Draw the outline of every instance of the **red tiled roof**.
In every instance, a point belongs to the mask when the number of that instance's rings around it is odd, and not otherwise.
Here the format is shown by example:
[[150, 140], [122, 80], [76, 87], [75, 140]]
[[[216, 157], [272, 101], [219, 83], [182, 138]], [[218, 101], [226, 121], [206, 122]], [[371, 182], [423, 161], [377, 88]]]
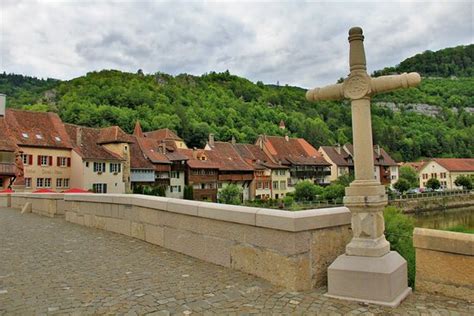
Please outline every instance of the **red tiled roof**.
[[[347, 143], [338, 150], [337, 146], [321, 146], [321, 147], [332, 161], [339, 166], [353, 166], [353, 144]], [[397, 164], [391, 157], [384, 149], [380, 147], [380, 156], [377, 151], [377, 146], [374, 146], [374, 165], [383, 166], [396, 166]]]
[[0, 117], [0, 151], [9, 152], [14, 152], [19, 148], [16, 144], [15, 140], [10, 134], [9, 130], [5, 121], [4, 117]]
[[159, 164], [169, 164], [171, 163], [165, 154], [166, 152], [166, 148], [163, 152], [161, 148], [160, 149], [161, 144], [157, 140], [149, 138], [142, 137], [137, 137], [136, 139], [140, 148], [142, 152], [152, 163]]
[[303, 139], [299, 138], [290, 138], [275, 136], [260, 136], [263, 137], [264, 145], [272, 156], [283, 164], [287, 165], [291, 164], [296, 165], [313, 165], [328, 166], [330, 165], [315, 148]]
[[84, 159], [109, 160], [123, 160], [120, 156], [108, 150], [99, 144], [98, 140], [102, 132], [102, 129], [85, 127], [80, 126], [71, 124], [64, 124], [65, 128], [73, 146], [73, 150], [77, 153]]
[[139, 121], [137, 120], [135, 125], [133, 135], [137, 137], [144, 137], [144, 134], [143, 134], [141, 126]]
[[288, 167], [274, 163], [271, 158], [271, 157], [266, 154], [259, 146], [251, 144], [234, 144], [235, 148], [240, 155], [246, 162], [252, 166], [257, 169], [267, 169], [265, 168], [274, 169], [287, 169]]
[[[177, 149], [176, 152], [188, 158], [187, 164], [190, 168], [195, 169], [219, 169], [219, 164], [209, 158], [208, 151], [201, 149]], [[199, 159], [199, 157], [204, 157], [208, 159], [204, 160]]]
[[132, 143], [133, 141], [132, 137], [124, 132], [120, 127], [116, 126], [110, 126], [112, 127], [108, 127], [100, 129], [100, 133], [99, 137], [97, 141], [99, 144], [116, 143]]
[[149, 160], [147, 158], [141, 149], [136, 138], [134, 138], [134, 142], [130, 144], [130, 160], [131, 168], [134, 169], [154, 169], [154, 167], [153, 163]]
[[57, 114], [49, 112], [37, 112], [12, 109], [7, 109], [6, 111], [5, 120], [11, 135], [16, 141], [17, 145], [22, 146], [57, 148], [72, 148], [67, 132], [61, 120]]
[[163, 129], [161, 129], [144, 133], [145, 137], [150, 138], [152, 138], [158, 140], [177, 140], [182, 141], [182, 139], [178, 136], [171, 130], [167, 128]]
[[455, 171], [462, 172], [474, 172], [474, 158], [434, 158], [433, 160], [450, 172], [457, 172]]
[[211, 146], [211, 150], [207, 150], [206, 152], [210, 158], [219, 164], [219, 170], [228, 171], [253, 171], [254, 169], [251, 165], [247, 164], [240, 155], [232, 143], [224, 142], [214, 142], [214, 146]]
[[407, 166], [412, 167], [417, 173], [426, 163], [425, 161], [421, 161], [419, 162], [405, 162], [400, 165], [403, 166]]

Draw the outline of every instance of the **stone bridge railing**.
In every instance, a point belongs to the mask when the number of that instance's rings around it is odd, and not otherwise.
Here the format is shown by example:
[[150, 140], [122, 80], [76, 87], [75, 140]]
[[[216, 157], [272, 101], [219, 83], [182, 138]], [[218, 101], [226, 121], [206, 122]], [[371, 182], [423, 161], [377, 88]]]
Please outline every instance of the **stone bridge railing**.
[[192, 201], [139, 195], [113, 194], [48, 194], [14, 193], [0, 196], [0, 207], [10, 207], [49, 216], [65, 216], [66, 221], [94, 228], [107, 230], [140, 239], [208, 262], [235, 269], [264, 278], [277, 285], [294, 290], [304, 290], [325, 285], [327, 281], [327, 268], [344, 250], [351, 237], [350, 224], [350, 212], [346, 207], [340, 207], [294, 212]]

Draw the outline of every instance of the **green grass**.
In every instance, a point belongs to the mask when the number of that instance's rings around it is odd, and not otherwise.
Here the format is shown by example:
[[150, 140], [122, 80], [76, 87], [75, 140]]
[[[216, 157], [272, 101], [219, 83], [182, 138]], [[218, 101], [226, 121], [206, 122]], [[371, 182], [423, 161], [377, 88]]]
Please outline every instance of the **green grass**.
[[474, 229], [472, 228], [468, 228], [464, 226], [460, 225], [459, 225], [445, 229], [448, 231], [457, 232], [463, 233], [474, 234]]

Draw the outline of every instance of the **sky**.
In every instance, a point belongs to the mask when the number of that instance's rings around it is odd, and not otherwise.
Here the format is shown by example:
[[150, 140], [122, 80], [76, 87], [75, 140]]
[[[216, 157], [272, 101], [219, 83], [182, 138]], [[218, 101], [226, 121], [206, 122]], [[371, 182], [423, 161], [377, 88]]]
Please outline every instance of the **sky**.
[[348, 74], [348, 51], [347, 32], [351, 26], [360, 26], [364, 29], [366, 54], [369, 72], [388, 66], [394, 66], [406, 58], [424, 51], [474, 43], [474, 1], [411, 1], [401, 2], [379, 1], [363, 2], [349, 1], [315, 2], [291, 1], [193, 2], [129, 1], [62, 1], [0, 0], [0, 70], [43, 78], [71, 79], [95, 70], [112, 69], [134, 72], [141, 68], [145, 73], [165, 72], [174, 75], [184, 73], [199, 75], [213, 71], [219, 72], [228, 70], [233, 74], [269, 84], [292, 85], [308, 88], [332, 83]]

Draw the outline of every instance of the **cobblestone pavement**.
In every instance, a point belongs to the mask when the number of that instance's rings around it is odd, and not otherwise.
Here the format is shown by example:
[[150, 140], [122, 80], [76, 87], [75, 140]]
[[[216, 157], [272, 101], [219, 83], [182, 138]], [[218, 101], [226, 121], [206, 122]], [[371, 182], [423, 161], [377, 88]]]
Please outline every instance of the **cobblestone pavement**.
[[10, 209], [0, 209], [0, 315], [59, 314], [120, 314], [133, 315], [138, 314], [167, 315], [260, 314], [331, 315], [354, 314], [370, 315], [374, 314], [389, 315], [461, 315], [474, 314], [474, 308], [467, 303], [453, 299], [417, 294], [412, 294], [399, 308], [394, 309], [330, 299], [323, 296], [324, 289], [305, 292], [290, 292], [274, 286], [263, 280], [250, 275], [208, 263], [138, 240], [117, 234], [85, 227], [66, 222], [62, 219], [53, 219], [31, 214], [22, 214]]

